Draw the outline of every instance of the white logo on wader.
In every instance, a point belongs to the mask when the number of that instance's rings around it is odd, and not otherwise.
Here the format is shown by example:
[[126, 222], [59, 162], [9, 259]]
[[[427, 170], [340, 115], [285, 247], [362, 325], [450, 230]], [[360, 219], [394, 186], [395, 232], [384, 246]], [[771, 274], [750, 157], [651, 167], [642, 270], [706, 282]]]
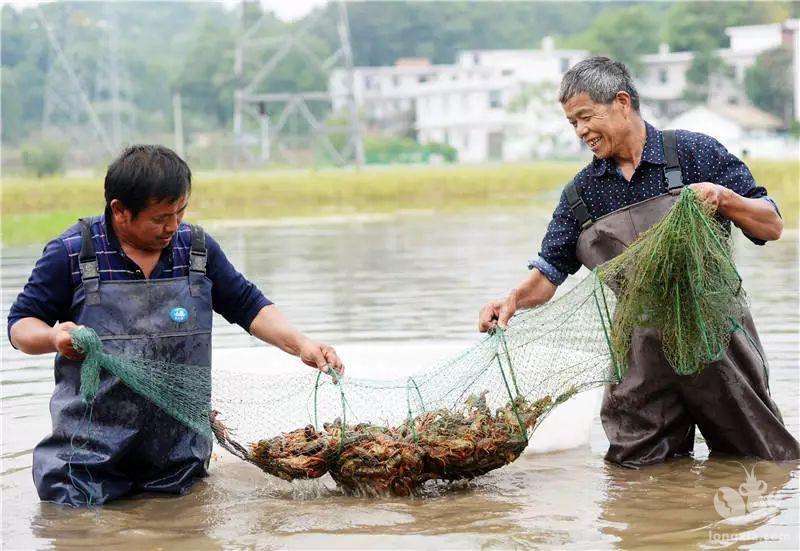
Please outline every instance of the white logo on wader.
[[181, 323], [185, 321], [188, 317], [188, 310], [182, 307], [174, 307], [169, 313], [170, 318], [177, 323]]
[[767, 491], [767, 483], [755, 477], [755, 464], [749, 472], [742, 464], [746, 476], [745, 482], [739, 485], [738, 492], [731, 487], [722, 487], [718, 489], [714, 497], [714, 506], [718, 514], [725, 519], [745, 515], [769, 506], [763, 494]]

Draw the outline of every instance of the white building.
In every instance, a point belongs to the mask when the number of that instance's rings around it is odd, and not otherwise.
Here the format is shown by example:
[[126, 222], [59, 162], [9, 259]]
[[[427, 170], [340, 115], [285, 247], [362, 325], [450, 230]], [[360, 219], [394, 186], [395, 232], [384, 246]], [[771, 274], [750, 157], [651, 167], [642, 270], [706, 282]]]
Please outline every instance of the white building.
[[773, 115], [748, 105], [719, 105], [715, 106], [699, 105], [685, 112], [667, 123], [664, 128], [673, 129], [685, 129], [710, 135], [717, 139], [730, 151], [738, 156], [756, 155], [763, 158], [775, 158], [798, 157], [798, 145], [797, 140], [780, 131], [783, 126], [782, 121]]
[[[396, 65], [389, 67], [356, 67], [353, 71], [353, 87], [355, 99], [367, 127], [368, 132], [392, 135], [403, 135], [413, 131], [414, 123], [415, 102], [418, 95], [420, 85], [447, 73], [454, 68], [450, 65], [433, 65], [425, 58], [407, 58], [397, 60]], [[347, 107], [347, 72], [340, 69], [333, 72], [329, 84], [334, 111], [341, 111]]]
[[[567, 156], [578, 152], [580, 147], [576, 139], [570, 137], [570, 129], [558, 107], [556, 100], [556, 87], [564, 72], [589, 53], [581, 50], [556, 50], [552, 38], [545, 38], [540, 50], [480, 50], [460, 52], [453, 65], [432, 65], [425, 60], [399, 60], [394, 67], [359, 67], [354, 70], [354, 94], [369, 131], [395, 135], [400, 134], [413, 135], [421, 143], [439, 142], [447, 143], [456, 149], [462, 162], [481, 162], [489, 160], [521, 160], [542, 154]], [[330, 86], [335, 110], [346, 106], [346, 73], [339, 71], [332, 75]], [[532, 91], [539, 92], [547, 93], [546, 107]], [[552, 135], [555, 127], [557, 135], [566, 136], [561, 141]], [[531, 100], [523, 103], [523, 96]]]
[[[590, 54], [585, 50], [556, 50], [553, 40], [547, 36], [538, 50], [472, 50], [459, 52], [454, 64], [433, 65], [426, 58], [399, 59], [393, 67], [359, 67], [354, 69], [354, 95], [369, 133], [412, 137], [421, 143], [442, 142], [456, 148], [461, 162], [512, 161], [541, 157], [572, 157], [580, 153], [581, 146], [565, 119], [556, 98], [558, 84], [567, 69]], [[744, 84], [745, 74], [761, 53], [784, 45], [794, 49], [795, 116], [800, 117], [799, 19], [791, 19], [783, 23], [726, 28], [731, 45], [715, 52], [728, 69], [710, 80], [707, 104], [715, 106], [748, 106]], [[694, 58], [694, 52], [672, 52], [663, 44], [656, 53], [643, 56], [644, 76], [637, 81], [644, 118], [658, 125], [676, 121], [707, 120], [720, 116], [719, 109], [691, 110], [686, 118], [675, 118], [693, 107], [684, 99], [688, 84], [686, 76]], [[746, 121], [735, 122], [740, 127], [737, 136], [727, 138], [738, 144], [742, 139], [752, 146], [755, 140], [772, 140], [764, 147], [735, 146], [767, 155], [779, 149], [775, 136], [774, 120], [761, 129], [747, 127]], [[330, 90], [335, 111], [346, 107], [346, 73], [340, 70], [331, 75]]]
[[[785, 46], [793, 47], [794, 57], [795, 116], [798, 116], [800, 81], [798, 75], [798, 60], [800, 53], [797, 19], [791, 19], [781, 23], [732, 27], [725, 29], [730, 41], [729, 47], [716, 50], [716, 54], [729, 70], [711, 79], [709, 91], [709, 104], [744, 104], [748, 102], [745, 94], [744, 85], [746, 71], [755, 64], [758, 56], [766, 51]], [[683, 99], [689, 85], [686, 76], [695, 54], [691, 52], [670, 52], [667, 44], [661, 44], [658, 53], [643, 56], [645, 74], [638, 84], [642, 102], [651, 106], [661, 120], [672, 118], [689, 107]]]

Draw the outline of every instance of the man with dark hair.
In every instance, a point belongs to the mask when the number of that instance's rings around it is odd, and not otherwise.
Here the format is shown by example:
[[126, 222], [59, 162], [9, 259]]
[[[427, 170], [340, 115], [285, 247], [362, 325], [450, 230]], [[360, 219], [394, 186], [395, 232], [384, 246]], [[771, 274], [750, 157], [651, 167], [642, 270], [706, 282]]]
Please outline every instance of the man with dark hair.
[[[680, 189], [687, 184], [729, 225], [732, 221], [753, 242], [760, 245], [780, 237], [783, 225], [777, 206], [763, 187], [757, 186], [748, 168], [711, 136], [685, 131], [661, 132], [643, 120], [639, 112], [639, 98], [631, 76], [623, 64], [604, 57], [594, 57], [579, 62], [563, 76], [559, 96], [560, 104], [579, 138], [590, 148], [595, 158], [565, 187], [546, 232], [539, 257], [529, 261], [530, 274], [503, 299], [488, 302], [479, 313], [479, 331], [505, 326], [517, 309], [534, 307], [552, 299], [558, 285], [583, 265], [591, 269], [617, 255], [639, 235], [658, 221], [675, 201]], [[697, 425], [711, 451], [779, 460], [800, 458], [800, 445], [784, 426], [779, 410], [770, 396], [763, 353], [749, 312], [740, 323], [745, 330], [733, 333], [726, 355], [695, 377], [675, 375], [663, 356], [659, 331], [639, 327], [634, 331], [626, 376], [621, 383], [607, 387], [600, 415], [610, 444], [606, 460], [632, 467], [660, 462], [670, 457], [691, 454]]]
[[106, 209], [102, 216], [84, 219], [47, 244], [26, 285], [10, 309], [8, 323], [10, 343], [29, 354], [55, 353], [55, 390], [50, 403], [53, 432], [34, 448], [33, 477], [41, 500], [76, 506], [102, 503], [143, 491], [185, 494], [197, 478], [206, 476], [212, 442], [186, 427], [105, 371], [91, 408], [82, 403], [80, 391], [81, 356], [72, 346], [70, 332], [81, 324], [96, 330], [107, 353], [198, 366], [197, 378], [210, 378], [212, 311], [264, 341], [300, 358], [305, 364], [327, 372], [329, 365], [341, 373], [343, 365], [332, 347], [311, 340], [289, 324], [278, 309], [230, 263], [217, 243], [199, 227], [182, 222], [191, 192], [191, 170], [173, 151], [161, 146], [139, 145], [128, 148], [109, 167], [105, 181]]

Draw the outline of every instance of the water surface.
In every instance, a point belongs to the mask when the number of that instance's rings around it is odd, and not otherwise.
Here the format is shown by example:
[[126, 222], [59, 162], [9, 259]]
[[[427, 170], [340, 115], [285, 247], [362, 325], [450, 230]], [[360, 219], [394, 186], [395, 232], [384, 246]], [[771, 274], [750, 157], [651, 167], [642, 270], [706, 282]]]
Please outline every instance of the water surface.
[[[720, 487], [738, 488], [746, 479], [742, 465], [729, 459], [708, 459], [706, 447], [698, 440], [696, 456], [635, 472], [605, 464], [602, 459], [607, 443], [598, 420], [594, 421], [588, 443], [575, 449], [545, 454], [526, 454], [512, 465], [469, 483], [427, 487], [419, 497], [375, 499], [342, 496], [328, 477], [319, 482], [284, 483], [216, 448], [210, 476], [185, 497], [148, 496], [112, 504], [94, 512], [38, 503], [30, 473], [32, 447], [49, 432], [48, 400], [52, 389], [52, 356], [28, 357], [10, 349], [3, 329], [2, 344], [2, 537], [5, 548], [68, 548], [92, 544], [107, 549], [318, 548], [484, 548], [533, 547], [622, 548], [663, 545], [717, 547], [725, 543], [760, 548], [798, 548], [799, 497], [797, 464], [740, 461], [767, 485], [768, 507], [748, 516], [725, 520], [714, 509], [714, 497]], [[548, 216], [530, 208], [508, 213], [478, 211], [447, 215], [417, 212], [386, 216], [309, 220], [261, 226], [227, 226], [210, 229], [237, 267], [261, 287], [301, 329], [321, 340], [352, 347], [364, 343], [389, 343], [412, 351], [422, 367], [434, 363], [443, 349], [476, 339], [477, 312], [486, 299], [499, 296], [526, 274], [525, 261], [536, 253]], [[772, 393], [794, 435], [800, 434], [798, 367], [798, 232], [788, 230], [781, 241], [759, 248], [737, 238], [736, 254], [771, 367]], [[2, 263], [3, 318], [42, 248], [38, 247], [5, 248]], [[215, 364], [232, 369], [242, 349], [263, 345], [217, 316], [215, 320]]]

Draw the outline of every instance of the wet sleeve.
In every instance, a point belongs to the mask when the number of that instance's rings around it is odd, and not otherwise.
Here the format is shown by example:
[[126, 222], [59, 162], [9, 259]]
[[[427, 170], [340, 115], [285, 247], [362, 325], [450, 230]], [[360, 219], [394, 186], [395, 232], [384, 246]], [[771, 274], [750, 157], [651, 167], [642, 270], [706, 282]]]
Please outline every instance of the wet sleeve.
[[549, 280], [555, 285], [559, 285], [564, 282], [568, 275], [576, 273], [581, 266], [576, 256], [576, 250], [580, 227], [568, 204], [565, 193], [563, 190], [560, 199], [546, 230], [538, 257], [529, 261], [528, 265], [529, 269], [536, 268]]
[[[697, 178], [690, 178], [689, 183], [706, 181], [727, 187], [743, 197], [762, 199], [766, 201], [781, 215], [779, 208], [773, 198], [769, 197], [766, 188], [758, 185], [745, 163], [731, 153], [715, 138], [701, 134], [693, 133], [687, 133], [689, 139], [687, 141], [694, 153]], [[763, 245], [767, 242], [751, 236], [743, 232], [748, 239], [758, 245]]]
[[252, 321], [263, 307], [272, 304], [255, 284], [246, 279], [233, 265], [226, 256], [217, 242], [206, 233], [207, 261], [207, 269], [206, 274], [212, 283], [212, 309], [221, 315], [230, 323], [236, 323], [248, 332]]
[[61, 321], [69, 321], [73, 292], [70, 257], [62, 241], [57, 239], [48, 243], [44, 249], [42, 255], [36, 263], [26, 284], [9, 309], [7, 328], [10, 342], [10, 331], [12, 326], [21, 319], [31, 317], [39, 319], [52, 326]]

